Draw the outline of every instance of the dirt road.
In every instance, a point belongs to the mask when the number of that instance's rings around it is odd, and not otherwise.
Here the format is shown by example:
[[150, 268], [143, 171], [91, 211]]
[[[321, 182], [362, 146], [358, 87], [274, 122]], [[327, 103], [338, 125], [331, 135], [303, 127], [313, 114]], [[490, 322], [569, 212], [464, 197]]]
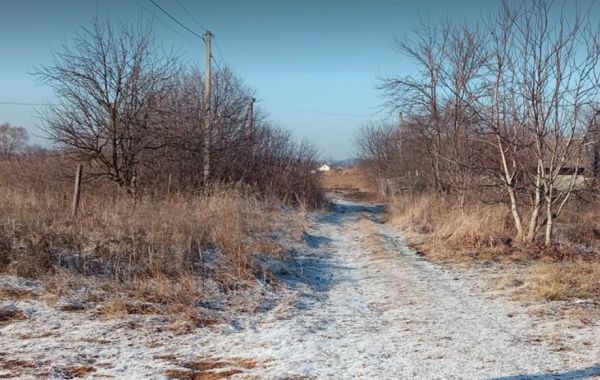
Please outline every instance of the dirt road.
[[[37, 324], [28, 327], [28, 333], [38, 335], [50, 326], [57, 333], [53, 339], [19, 340], [17, 324], [1, 329], [2, 352], [8, 348], [22, 360], [53, 360], [57, 368], [87, 358], [94, 358], [95, 376], [110, 375], [120, 378], [159, 378], [168, 374], [174, 377], [207, 374], [226, 374], [241, 378], [289, 378], [450, 379], [454, 378], [475, 379], [576, 379], [600, 377], [600, 333], [598, 325], [579, 330], [566, 324], [545, 324], [507, 301], [488, 296], [481, 288], [485, 280], [457, 272], [453, 269], [428, 262], [406, 247], [401, 234], [377, 220], [381, 207], [336, 200], [330, 213], [312, 215], [312, 225], [292, 264], [272, 268], [288, 288], [278, 306], [254, 315], [237, 319], [231, 325], [201, 329], [190, 334], [176, 335], [158, 328], [129, 329], [122, 323], [95, 320], [84, 314], [58, 314], [39, 307]], [[541, 331], [550, 334], [555, 327], [571, 338], [569, 343], [557, 348], [556, 344], [539, 335]], [[98, 343], [81, 344], [85, 337], [93, 337]], [[53, 376], [59, 378], [64, 375], [56, 369]], [[146, 324], [159, 323], [149, 319]]]

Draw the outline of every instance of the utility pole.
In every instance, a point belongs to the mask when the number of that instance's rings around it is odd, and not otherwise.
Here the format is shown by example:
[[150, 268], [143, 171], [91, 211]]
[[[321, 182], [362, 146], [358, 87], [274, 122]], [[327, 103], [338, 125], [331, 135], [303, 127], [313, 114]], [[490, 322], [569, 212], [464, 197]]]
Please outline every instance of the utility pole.
[[403, 112], [399, 112], [399, 128], [400, 132], [402, 132], [403, 122]]
[[399, 125], [398, 129], [399, 133], [399, 139], [398, 146], [400, 150], [401, 154], [402, 153], [402, 149], [403, 131], [403, 113], [401, 112], [399, 112]]
[[79, 207], [80, 199], [81, 184], [82, 168], [82, 164], [78, 164], [76, 171], [74, 190], [72, 204], [72, 216], [74, 219], [77, 215]]
[[254, 126], [254, 111], [253, 111], [255, 100], [256, 102], [256, 98], [252, 97], [251, 99], [250, 97], [249, 112], [248, 110], [249, 118], [249, 127], [251, 131], [253, 130]]
[[253, 170], [252, 166], [256, 163], [255, 156], [256, 158], [256, 151], [255, 142], [256, 136], [254, 126], [254, 104], [256, 100], [253, 96], [249, 99], [249, 103], [245, 118], [245, 122], [244, 123], [246, 140], [245, 143], [248, 149], [246, 153], [250, 156], [249, 159], [252, 164], [253, 165], [247, 165], [244, 167], [243, 178], [245, 178], [247, 174]]
[[212, 72], [211, 57], [212, 59], [211, 50], [211, 42], [212, 34], [209, 30], [204, 34], [205, 48], [205, 61], [204, 108], [204, 161], [203, 178], [205, 186], [208, 182], [210, 171], [210, 164], [211, 132], [211, 84]]

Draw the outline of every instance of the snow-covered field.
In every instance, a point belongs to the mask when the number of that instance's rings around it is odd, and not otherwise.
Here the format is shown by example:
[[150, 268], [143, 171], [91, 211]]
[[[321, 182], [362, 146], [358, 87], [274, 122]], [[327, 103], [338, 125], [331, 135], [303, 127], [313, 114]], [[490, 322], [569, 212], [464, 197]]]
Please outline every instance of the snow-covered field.
[[[27, 312], [29, 318], [0, 326], [0, 376], [65, 378], [87, 373], [89, 378], [113, 377], [126, 379], [171, 377], [205, 379], [232, 376], [236, 378], [258, 378], [481, 379], [578, 379], [600, 377], [600, 321], [582, 323], [561, 317], [552, 317], [538, 311], [545, 305], [523, 305], [499, 297], [490, 290], [490, 270], [473, 268], [461, 271], [425, 261], [405, 245], [400, 234], [376, 219], [381, 206], [336, 200], [331, 212], [311, 215], [312, 224], [292, 263], [272, 269], [287, 286], [276, 307], [262, 313], [238, 316], [228, 324], [202, 328], [178, 336], [165, 327], [165, 319], [154, 316], [134, 316], [119, 320], [102, 320], [91, 311], [71, 312], [61, 311], [38, 300], [21, 300], [15, 305]], [[36, 290], [36, 284], [5, 277], [2, 282]]]

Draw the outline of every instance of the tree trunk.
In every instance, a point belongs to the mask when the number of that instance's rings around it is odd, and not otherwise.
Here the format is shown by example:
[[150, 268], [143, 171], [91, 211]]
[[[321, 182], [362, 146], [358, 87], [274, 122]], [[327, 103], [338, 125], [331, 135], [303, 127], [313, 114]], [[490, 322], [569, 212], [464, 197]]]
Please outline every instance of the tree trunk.
[[546, 195], [545, 199], [546, 203], [546, 209], [547, 219], [546, 223], [544, 245], [547, 247], [552, 244], [553, 230], [553, 219], [554, 217], [552, 207], [552, 199], [553, 195], [552, 186], [550, 185], [546, 191]]
[[542, 183], [541, 176], [539, 172], [539, 165], [538, 167], [538, 172], [536, 176], [535, 192], [534, 201], [532, 207], [532, 211], [527, 234], [525, 242], [532, 243], [535, 239], [537, 235], [538, 229], [538, 221], [540, 212], [542, 208]]
[[522, 221], [521, 216], [519, 212], [518, 205], [515, 193], [514, 188], [507, 183], [507, 190], [509, 195], [510, 205], [511, 212], [513, 217], [514, 223], [517, 233], [515, 240], [519, 242], [523, 241], [524, 234]]

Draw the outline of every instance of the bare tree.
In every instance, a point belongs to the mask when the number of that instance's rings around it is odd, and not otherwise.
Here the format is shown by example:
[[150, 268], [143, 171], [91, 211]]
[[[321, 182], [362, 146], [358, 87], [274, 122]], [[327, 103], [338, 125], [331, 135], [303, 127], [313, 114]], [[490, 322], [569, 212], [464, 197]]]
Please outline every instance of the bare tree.
[[[251, 155], [251, 145], [258, 142], [250, 130], [248, 106], [254, 92], [245, 86], [240, 78], [236, 77], [229, 68], [224, 68], [213, 75], [211, 104], [212, 115], [210, 133], [210, 153], [211, 170], [209, 180], [214, 181], [227, 181], [241, 176], [241, 172], [248, 168], [248, 160]], [[202, 183], [203, 179], [196, 175], [197, 168], [202, 167], [206, 149], [205, 138], [206, 130], [202, 127], [204, 118], [203, 80], [199, 72], [193, 70], [181, 72], [176, 79], [174, 87], [165, 103], [169, 111], [167, 120], [169, 136], [169, 146], [164, 149], [162, 156], [173, 160], [172, 164], [178, 167], [179, 180], [195, 186]], [[260, 117], [255, 116], [254, 129], [260, 128]]]
[[174, 60], [157, 53], [154, 46], [150, 25], [138, 26], [111, 25], [109, 21], [103, 22], [95, 21], [90, 28], [83, 28], [76, 38], [72, 46], [65, 46], [56, 54], [52, 65], [38, 69], [37, 74], [41, 81], [50, 85], [59, 99], [59, 104], [44, 114], [47, 132], [52, 140], [75, 160], [88, 163], [93, 176], [108, 178], [130, 193], [135, 193], [137, 179], [141, 167], [150, 165], [158, 150], [166, 144], [163, 120], [165, 113], [163, 107], [164, 101], [172, 87], [172, 79], [178, 70]]
[[[395, 111], [401, 110], [407, 118], [402, 128], [409, 131], [392, 144], [404, 147], [411, 141], [419, 160], [429, 162], [435, 189], [459, 195], [459, 200], [464, 200], [468, 190], [500, 184], [508, 203], [516, 231], [515, 242], [533, 243], [544, 230], [544, 244], [552, 244], [554, 220], [559, 217], [572, 194], [584, 186], [581, 171], [587, 155], [598, 155], [597, 108], [600, 97], [600, 34], [597, 25], [592, 24], [591, 13], [576, 7], [572, 17], [549, 0], [533, 0], [526, 2], [504, 2], [500, 12], [491, 16], [483, 30], [476, 26], [456, 26], [446, 23], [439, 27], [424, 22], [411, 37], [395, 41], [395, 48], [417, 64], [417, 76], [394, 76], [383, 79], [379, 87], [383, 92], [388, 107]], [[365, 129], [359, 138], [362, 152], [383, 166], [390, 156], [400, 157], [401, 167], [407, 167], [408, 160], [387, 142], [380, 141], [378, 134], [386, 134], [385, 127], [374, 130]], [[592, 157], [592, 164], [600, 168], [599, 159]]]
[[0, 124], [0, 156], [7, 158], [12, 157], [15, 153], [24, 148], [27, 141], [29, 137], [27, 132], [25, 128], [21, 127], [12, 126], [8, 123]]
[[[212, 80], [212, 105], [210, 159], [212, 169], [209, 178], [211, 182], [231, 183], [256, 190], [263, 194], [273, 195], [291, 203], [308, 202], [314, 204], [320, 201], [319, 179], [312, 171], [316, 165], [316, 150], [306, 143], [295, 144], [290, 134], [271, 125], [258, 107], [250, 114], [249, 107], [254, 94], [230, 69], [225, 67], [214, 74]], [[182, 72], [177, 76], [174, 87], [165, 102], [165, 109], [169, 110], [166, 122], [169, 135], [167, 145], [159, 150], [161, 158], [153, 167], [152, 180], [191, 190], [199, 188], [204, 182], [197, 169], [203, 165], [205, 150], [203, 120], [198, 118], [199, 113], [203, 118], [202, 78], [199, 72], [192, 70]]]
[[393, 76], [381, 78], [378, 88], [383, 91], [387, 106], [395, 111], [400, 111], [408, 118], [418, 121], [419, 127], [413, 131], [419, 134], [423, 149], [427, 152], [435, 187], [440, 191], [444, 187], [441, 178], [442, 166], [442, 124], [441, 105], [443, 101], [441, 91], [444, 58], [446, 54], [447, 42], [447, 31], [437, 27], [430, 22], [423, 22], [414, 32], [413, 38], [395, 38], [393, 48], [413, 61], [417, 66], [419, 76]]
[[[262, 193], [275, 195], [289, 202], [319, 202], [321, 196], [318, 178], [312, 171], [317, 153], [308, 144], [295, 144], [289, 135], [270, 125], [258, 108], [250, 116], [249, 105], [255, 94], [228, 68], [220, 69], [211, 77], [211, 124], [208, 130], [202, 127], [207, 117], [203, 94], [203, 79], [197, 70], [186, 70], [174, 59], [158, 53], [153, 42], [150, 26], [131, 27], [94, 22], [91, 28], [82, 30], [72, 45], [63, 47], [55, 56], [54, 64], [37, 70], [40, 80], [51, 85], [60, 103], [43, 114], [48, 134], [63, 154], [75, 161], [89, 163], [88, 174], [94, 177], [109, 179], [130, 194], [136, 196], [139, 185], [148, 191], [177, 188], [182, 191], [194, 191], [206, 183], [198, 170], [204, 163], [205, 155], [209, 154], [211, 165], [210, 181], [231, 183], [252, 187]], [[210, 153], [205, 143], [210, 132]]]
[[476, 110], [472, 105], [477, 99], [483, 95], [482, 89], [483, 69], [488, 59], [484, 35], [477, 24], [471, 26], [446, 24], [445, 29], [446, 43], [447, 47], [444, 51], [443, 72], [440, 78], [441, 86], [445, 96], [442, 106], [443, 135], [442, 142], [441, 157], [445, 162], [445, 172], [443, 176], [443, 181], [454, 192], [459, 195], [460, 208], [464, 208], [467, 193], [479, 184], [474, 179], [481, 168], [482, 161], [481, 152], [474, 139], [477, 135], [480, 120]]
[[[598, 81], [598, 65], [600, 58], [600, 41], [597, 28], [593, 28], [589, 15], [580, 11], [570, 20], [563, 11], [556, 23], [551, 20], [552, 3], [544, 0], [522, 3], [504, 3], [501, 17], [496, 17], [490, 24], [492, 58], [489, 68], [490, 87], [489, 97], [481, 109], [489, 112], [489, 124], [500, 159], [502, 180], [508, 193], [518, 240], [533, 242], [543, 226], [545, 245], [552, 243], [553, 220], [560, 215], [565, 204], [576, 189], [583, 155], [588, 120], [584, 117], [586, 109], [599, 99], [600, 85]], [[522, 219], [527, 199], [531, 200], [528, 225], [526, 230]], [[519, 199], [519, 191], [530, 196]], [[545, 211], [545, 218], [541, 219], [541, 213]]]
[[469, 185], [476, 159], [473, 153], [471, 141], [478, 122], [476, 111], [471, 105], [474, 97], [482, 96], [482, 74], [487, 55], [483, 33], [477, 26], [471, 28], [466, 25], [454, 25], [447, 23], [437, 26], [429, 22], [420, 25], [409, 38], [398, 39], [394, 40], [394, 48], [415, 63], [418, 71], [416, 76], [395, 76], [383, 78], [378, 87], [383, 91], [387, 107], [395, 111], [401, 111], [407, 121], [401, 127], [405, 132], [402, 138], [410, 141], [412, 148], [422, 151], [422, 158], [430, 162], [430, 171], [433, 183], [437, 190], [446, 192], [459, 191], [464, 196]]
[[586, 135], [587, 139], [586, 144], [590, 174], [592, 175], [594, 183], [596, 182], [600, 176], [600, 108], [596, 107], [591, 112], [588, 129]]
[[375, 173], [378, 178], [385, 177], [394, 177], [399, 176], [401, 171], [407, 170], [405, 163], [401, 158], [402, 151], [400, 146], [401, 140], [398, 127], [389, 123], [372, 123], [364, 126], [360, 129], [359, 133], [355, 139], [355, 144], [358, 150], [358, 155]]

